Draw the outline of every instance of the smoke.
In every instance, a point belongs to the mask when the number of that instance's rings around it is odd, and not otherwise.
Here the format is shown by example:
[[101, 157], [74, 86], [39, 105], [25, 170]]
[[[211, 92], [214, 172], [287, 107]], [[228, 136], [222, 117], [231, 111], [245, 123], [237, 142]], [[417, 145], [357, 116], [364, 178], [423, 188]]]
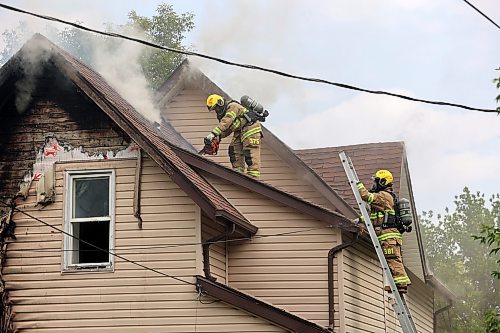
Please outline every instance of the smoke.
[[[111, 42], [108, 40], [96, 40], [91, 44], [93, 52], [92, 55], [94, 69], [106, 79], [108, 83], [140, 113], [151, 121], [160, 123], [160, 112], [154, 102], [153, 93], [148, 84], [141, 67], [140, 60], [144, 53], [149, 50], [139, 44], [122, 40], [114, 40], [111, 47], [105, 44]], [[132, 29], [127, 29], [126, 35], [141, 39], [147, 39], [143, 33]]]
[[17, 91], [15, 100], [16, 110], [21, 114], [25, 112], [32, 100], [32, 95], [36, 87], [37, 80], [42, 73], [43, 67], [51, 55], [51, 51], [46, 44], [41, 43], [39, 39], [34, 39], [23, 49], [20, 61], [20, 67], [23, 74], [20, 80], [17, 81], [15, 85]]
[[[200, 22], [197, 28], [198, 34], [195, 38], [195, 45], [200, 52], [237, 62], [256, 65], [290, 72], [306, 74], [302, 68], [294, 68], [287, 64], [287, 60], [296, 55], [285, 54], [282, 50], [293, 48], [297, 20], [300, 16], [300, 7], [298, 1], [281, 0], [271, 1], [243, 1], [234, 2], [230, 15], [221, 1], [213, 1], [205, 3], [205, 12], [216, 13], [216, 18], [212, 15], [207, 15], [209, 19]], [[288, 79], [260, 71], [229, 66], [198, 58], [189, 59], [230, 95], [236, 99], [245, 94], [251, 96], [266, 106], [278, 101], [283, 97], [288, 99], [290, 95], [298, 96], [303, 93], [303, 85], [300, 81]]]
[[[89, 33], [90, 38], [85, 38], [85, 46], [89, 48], [89, 56], [91, 64], [87, 64], [104, 77], [107, 82], [140, 113], [150, 121], [160, 122], [160, 112], [155, 106], [152, 92], [141, 68], [140, 60], [144, 52], [148, 51], [146, 47], [133, 42], [109, 38], [104, 39]], [[102, 10], [95, 8], [90, 8], [81, 1], [75, 1], [69, 5], [62, 1], [54, 1], [50, 7], [37, 1], [22, 1], [18, 6], [36, 12], [80, 22], [84, 25], [103, 30], [104, 23], [109, 19]], [[31, 41], [23, 55], [22, 66], [24, 78], [16, 83], [16, 105], [18, 112], [23, 113], [29, 105], [36, 83], [36, 78], [40, 76], [44, 63], [48, 60], [50, 53], [42, 44]], [[56, 44], [60, 44], [60, 36], [57, 34], [68, 26], [50, 23], [27, 16], [21, 16], [18, 23], [11, 22], [10, 29], [15, 32], [18, 40], [10, 52], [14, 54], [35, 32], [44, 35]], [[137, 38], [147, 39], [145, 35], [137, 31], [129, 30], [124, 33]], [[72, 54], [78, 58], [79, 54]]]

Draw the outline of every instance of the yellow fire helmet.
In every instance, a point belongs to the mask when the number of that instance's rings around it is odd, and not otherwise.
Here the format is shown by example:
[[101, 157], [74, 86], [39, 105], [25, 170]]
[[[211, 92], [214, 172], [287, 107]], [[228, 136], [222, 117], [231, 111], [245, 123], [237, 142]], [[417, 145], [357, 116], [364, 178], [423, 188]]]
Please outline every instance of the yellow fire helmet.
[[223, 106], [224, 104], [224, 99], [222, 96], [215, 94], [211, 94], [213, 95], [208, 96], [206, 104], [209, 111], [211, 111], [213, 110], [215, 106]]
[[378, 170], [375, 174], [375, 178], [379, 178], [380, 180], [380, 184], [383, 185], [387, 185], [392, 183], [393, 181], [393, 176], [391, 172], [387, 170]]

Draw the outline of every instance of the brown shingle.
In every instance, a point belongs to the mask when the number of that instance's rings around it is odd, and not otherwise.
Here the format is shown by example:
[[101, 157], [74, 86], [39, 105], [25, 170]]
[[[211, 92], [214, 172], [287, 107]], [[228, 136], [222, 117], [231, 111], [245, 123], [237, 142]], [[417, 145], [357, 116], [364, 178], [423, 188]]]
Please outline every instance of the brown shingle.
[[374, 143], [346, 146], [311, 149], [295, 150], [295, 153], [329, 185], [343, 197], [352, 207], [357, 208], [355, 199], [347, 180], [346, 175], [338, 155], [340, 151], [344, 150], [351, 159], [353, 163], [359, 178], [368, 188], [372, 182], [371, 177], [378, 169], [387, 169], [394, 175], [394, 191], [399, 192], [401, 172], [403, 160], [404, 148], [404, 142], [388, 142], [386, 143]]

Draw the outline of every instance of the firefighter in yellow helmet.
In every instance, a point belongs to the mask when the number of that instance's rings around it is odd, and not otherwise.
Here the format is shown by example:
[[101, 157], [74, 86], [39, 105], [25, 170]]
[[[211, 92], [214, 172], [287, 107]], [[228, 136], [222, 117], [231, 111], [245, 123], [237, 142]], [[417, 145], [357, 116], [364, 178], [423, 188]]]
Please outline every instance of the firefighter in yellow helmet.
[[[392, 189], [393, 181], [393, 175], [387, 170], [378, 170], [372, 178], [374, 181], [372, 188], [368, 191], [360, 181], [357, 186], [363, 200], [367, 202], [370, 206], [370, 219], [371, 219], [386, 259], [389, 266], [395, 283], [400, 293], [407, 293], [407, 286], [411, 284], [404, 267], [401, 252], [402, 240], [402, 236], [396, 224], [396, 216], [395, 205], [396, 197]], [[386, 285], [385, 290], [391, 290]]]
[[233, 138], [229, 146], [228, 153], [233, 169], [244, 173], [246, 164], [246, 172], [249, 176], [256, 177], [260, 177], [260, 146], [262, 134], [261, 126], [259, 121], [251, 118], [250, 119], [248, 110], [239, 103], [233, 100], [227, 101], [220, 95], [213, 94], [208, 96], [206, 104], [209, 111], [215, 111], [219, 123], [206, 138], [211, 141], [216, 137], [224, 138], [233, 133]]

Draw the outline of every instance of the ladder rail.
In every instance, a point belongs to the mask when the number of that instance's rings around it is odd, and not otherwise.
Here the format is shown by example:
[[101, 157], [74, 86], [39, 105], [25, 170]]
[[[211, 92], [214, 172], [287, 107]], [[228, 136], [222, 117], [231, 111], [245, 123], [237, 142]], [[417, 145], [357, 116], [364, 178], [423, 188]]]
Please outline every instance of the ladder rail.
[[352, 163], [352, 162], [348, 156], [344, 151], [340, 151], [339, 156], [347, 176], [350, 185], [363, 218], [376, 252], [378, 258], [383, 270], [383, 273], [390, 286], [395, 302], [393, 306], [404, 333], [417, 333], [416, 327], [403, 296], [399, 294], [383, 252], [369, 215], [366, 209], [364, 201], [362, 199], [357, 186], [359, 179]]

